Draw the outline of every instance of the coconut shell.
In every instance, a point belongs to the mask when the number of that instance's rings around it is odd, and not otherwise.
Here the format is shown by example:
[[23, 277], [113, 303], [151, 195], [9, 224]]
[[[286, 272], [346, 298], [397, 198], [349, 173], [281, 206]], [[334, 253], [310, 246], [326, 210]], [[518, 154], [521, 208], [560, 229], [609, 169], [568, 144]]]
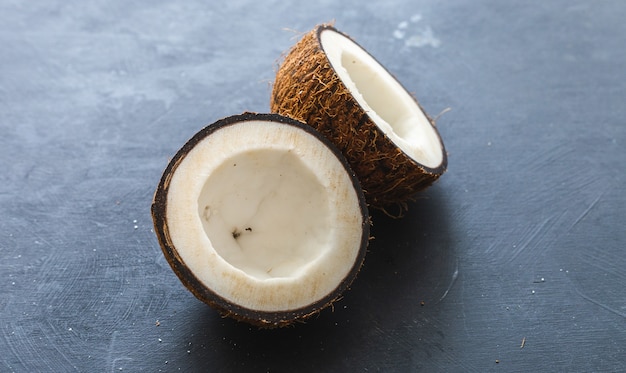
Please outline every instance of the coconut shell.
[[[355, 279], [363, 264], [369, 239], [369, 233], [370, 221], [366, 201], [358, 180], [345, 158], [337, 148], [327, 139], [323, 137], [311, 127], [287, 117], [274, 114], [243, 113], [222, 119], [204, 128], [194, 135], [173, 157], [164, 171], [156, 190], [153, 199], [151, 209], [155, 232], [165, 258], [183, 285], [197, 298], [218, 311], [225, 317], [229, 317], [264, 328], [272, 328], [288, 326], [297, 322], [301, 322], [317, 314], [323, 309], [331, 305], [341, 297]], [[202, 140], [221, 128], [242, 122], [254, 120], [279, 122], [299, 128], [314, 136], [335, 155], [344, 167], [352, 182], [355, 189], [362, 218], [362, 233], [359, 253], [349, 273], [337, 287], [329, 294], [305, 307], [290, 310], [270, 312], [251, 309], [232, 303], [222, 297], [203, 284], [189, 268], [178, 252], [171, 237], [167, 219], [168, 203], [168, 194], [172, 177], [179, 165], [191, 150]]]
[[[433, 120], [424, 113], [435, 130], [440, 143], [443, 155], [442, 162], [435, 168], [428, 167], [417, 162], [398, 147], [375, 123], [352, 95], [335, 71], [324, 50], [320, 39], [322, 31], [329, 29], [347, 37], [330, 25], [321, 25], [304, 35], [301, 39], [288, 53], [278, 69], [272, 91], [270, 106], [271, 111], [302, 121], [313, 127], [329, 139], [343, 152], [360, 181], [370, 206], [384, 210], [398, 205], [402, 211], [417, 192], [426, 188], [434, 182], [445, 172], [447, 165], [447, 157], [443, 143]], [[414, 99], [417, 106], [424, 112], [418, 102]]]

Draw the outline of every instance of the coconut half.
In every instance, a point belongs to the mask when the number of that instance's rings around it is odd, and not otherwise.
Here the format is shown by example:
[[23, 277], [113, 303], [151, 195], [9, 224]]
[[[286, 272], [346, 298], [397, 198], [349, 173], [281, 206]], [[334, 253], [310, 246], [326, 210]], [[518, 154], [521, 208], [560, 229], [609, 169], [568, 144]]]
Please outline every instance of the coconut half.
[[223, 119], [202, 129], [181, 148], [168, 165], [157, 188], [152, 205], [152, 213], [157, 237], [167, 260], [184, 285], [198, 298], [226, 315], [261, 326], [272, 327], [288, 325], [317, 313], [337, 299], [348, 287], [357, 274], [363, 262], [369, 237], [369, 216], [359, 182], [344, 157], [331, 143], [305, 124], [279, 115], [246, 113]]
[[337, 146], [343, 153], [358, 176], [369, 204], [377, 209], [395, 205], [405, 206], [416, 192], [429, 186], [445, 172], [447, 165], [447, 157], [443, 143], [434, 123], [422, 109], [413, 96], [378, 62], [364, 49], [344, 34], [329, 25], [320, 25], [304, 36], [287, 55], [278, 70], [273, 87], [271, 101], [271, 111], [300, 120], [314, 127]]

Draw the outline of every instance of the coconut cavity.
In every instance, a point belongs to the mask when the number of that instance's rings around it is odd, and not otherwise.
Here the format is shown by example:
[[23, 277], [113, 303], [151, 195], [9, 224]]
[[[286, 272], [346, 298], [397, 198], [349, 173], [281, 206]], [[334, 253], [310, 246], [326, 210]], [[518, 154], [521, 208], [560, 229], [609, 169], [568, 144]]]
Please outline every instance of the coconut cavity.
[[447, 161], [445, 150], [436, 127], [417, 102], [389, 72], [359, 45], [331, 26], [325, 25], [316, 28], [304, 36], [287, 55], [278, 70], [272, 91], [271, 111], [306, 122], [333, 142], [343, 153], [358, 176], [370, 206], [383, 209], [395, 205], [403, 208], [416, 192], [429, 186], [445, 172]]
[[205, 232], [218, 254], [233, 267], [258, 280], [274, 278], [296, 278], [305, 273], [307, 268], [328, 250], [330, 237], [327, 232], [333, 229], [329, 208], [329, 199], [324, 186], [313, 171], [290, 150], [261, 149], [240, 153], [224, 161], [206, 180], [198, 199], [198, 213]]
[[433, 169], [442, 163], [442, 152], [438, 135], [431, 123], [424, 113], [418, 106], [412, 96], [370, 55], [364, 50], [345, 36], [330, 29], [325, 29], [320, 34], [320, 43], [333, 67], [341, 80], [357, 102], [381, 130], [408, 155], [420, 163]]
[[360, 185], [345, 159], [330, 142], [302, 123], [274, 114], [254, 114], [249, 113], [223, 119], [203, 129], [184, 145], [167, 167], [155, 194], [152, 209], [156, 232], [166, 258], [185, 286], [201, 300], [213, 306], [226, 315], [258, 325], [270, 327], [287, 325], [316, 313], [333, 302], [346, 290], [358, 272], [363, 261], [369, 235], [368, 212]]

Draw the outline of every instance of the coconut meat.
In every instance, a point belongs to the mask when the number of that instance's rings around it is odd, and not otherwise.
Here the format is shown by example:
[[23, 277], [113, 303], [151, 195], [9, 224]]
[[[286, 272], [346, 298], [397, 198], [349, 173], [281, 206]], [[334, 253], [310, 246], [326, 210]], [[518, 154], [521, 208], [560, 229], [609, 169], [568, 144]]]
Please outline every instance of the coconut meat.
[[251, 276], [260, 279], [296, 277], [304, 272], [308, 264], [312, 262], [328, 248], [328, 237], [326, 233], [332, 228], [329, 216], [328, 197], [324, 187], [300, 159], [291, 152], [272, 149], [261, 149], [239, 153], [229, 158], [209, 176], [198, 199], [199, 214], [206, 234], [210, 238], [217, 253], [230, 264]]
[[401, 149], [408, 155], [422, 165], [432, 168], [438, 167], [444, 158], [439, 138], [429, 120], [417, 104], [414, 99], [390, 73], [362, 48], [345, 36], [331, 29], [324, 29], [320, 35], [320, 41], [324, 51], [338, 76], [355, 99], [380, 129]]
[[206, 287], [228, 301], [253, 310], [280, 311], [304, 307], [322, 298], [334, 290], [352, 269], [360, 249], [363, 218], [360, 210], [358, 196], [344, 166], [330, 149], [309, 133], [297, 127], [274, 122], [248, 121], [220, 128], [199, 142], [182, 160], [171, 178], [168, 198], [167, 219], [171, 238], [181, 260]]

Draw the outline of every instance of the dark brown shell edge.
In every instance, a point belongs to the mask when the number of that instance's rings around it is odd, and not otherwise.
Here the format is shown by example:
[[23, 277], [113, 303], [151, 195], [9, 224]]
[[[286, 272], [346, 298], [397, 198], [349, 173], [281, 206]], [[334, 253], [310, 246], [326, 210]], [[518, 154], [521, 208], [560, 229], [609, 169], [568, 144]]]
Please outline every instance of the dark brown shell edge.
[[441, 164], [435, 168], [430, 168], [417, 162], [402, 151], [378, 128], [349, 92], [333, 68], [324, 51], [320, 41], [320, 35], [325, 30], [331, 30], [350, 38], [330, 25], [320, 25], [305, 35], [288, 53], [278, 69], [272, 91], [270, 105], [271, 111], [299, 120], [312, 126], [329, 139], [341, 150], [358, 176], [365, 193], [366, 199], [371, 207], [384, 210], [391, 207], [397, 207], [402, 211], [417, 192], [426, 188], [434, 182], [447, 170], [447, 154], [440, 135], [433, 120], [425, 112], [414, 96], [409, 93], [434, 128], [441, 146], [443, 157]]
[[[224, 118], [204, 128], [194, 135], [176, 154], [171, 160], [163, 173], [154, 195], [151, 210], [155, 232], [163, 253], [171, 268], [186, 288], [197, 298], [217, 310], [225, 317], [230, 317], [263, 328], [285, 327], [307, 319], [317, 314], [322, 310], [337, 301], [350, 286], [356, 277], [363, 264], [369, 240], [370, 219], [365, 198], [359, 181], [342, 154], [332, 143], [309, 126], [290, 118], [276, 114], [262, 114], [246, 112], [242, 114]], [[178, 166], [193, 147], [206, 137], [223, 127], [250, 120], [273, 121], [295, 126], [304, 130], [317, 138], [333, 152], [344, 166], [351, 179], [358, 197], [361, 214], [363, 219], [361, 240], [359, 254], [351, 270], [335, 290], [320, 300], [300, 309], [280, 312], [257, 311], [236, 305], [223, 298], [204, 285], [189, 269], [179, 255], [170, 237], [167, 221], [167, 195], [171, 178]]]

